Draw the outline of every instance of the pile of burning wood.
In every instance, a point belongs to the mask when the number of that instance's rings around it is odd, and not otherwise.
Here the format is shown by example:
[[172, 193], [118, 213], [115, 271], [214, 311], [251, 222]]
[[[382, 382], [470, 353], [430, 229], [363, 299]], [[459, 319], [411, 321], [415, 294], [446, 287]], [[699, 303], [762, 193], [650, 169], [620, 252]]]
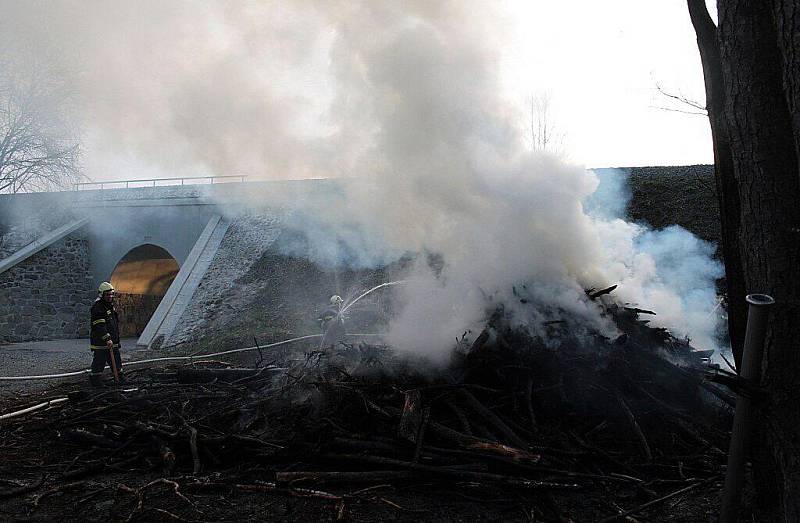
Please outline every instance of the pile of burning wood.
[[[130, 498], [120, 517], [146, 517], [147, 510], [158, 510], [180, 519], [204, 519], [193, 494], [218, 491], [277, 492], [292, 496], [320, 498], [335, 505], [338, 516], [345, 517], [346, 503], [358, 496], [371, 496], [388, 486], [424, 484], [426, 490], [461, 488], [515, 493], [531, 501], [536, 517], [558, 520], [567, 517], [559, 499], [593, 498], [592, 519], [627, 519], [691, 491], [714, 485], [721, 477], [729, 425], [728, 394], [703, 380], [703, 354], [663, 330], [651, 328], [640, 317], [648, 312], [611, 305], [606, 310], [623, 334], [614, 341], [597, 337], [589, 349], [568, 336], [568, 324], [549, 324], [553, 336], [547, 341], [510, 327], [499, 311], [473, 343], [457, 350], [447, 368], [432, 371], [419, 362], [401, 358], [386, 347], [362, 344], [273, 355], [272, 361], [244, 367], [242, 362], [196, 361], [192, 364], [129, 372], [127, 385], [99, 391], [66, 384], [58, 386], [70, 399], [57, 407], [5, 421], [0, 426], [2, 453], [16, 458], [0, 463], [0, 478], [17, 479], [16, 484], [0, 485], [0, 499], [50, 496], [88, 482], [103, 490], [96, 478], [136, 473], [157, 479], [135, 489], [116, 478], [116, 495]], [[145, 491], [165, 484], [178, 502], [167, 508], [148, 509]], [[37, 469], [17, 466], [34, 448], [42, 465]], [[32, 400], [22, 395], [16, 402], [20, 407]]]

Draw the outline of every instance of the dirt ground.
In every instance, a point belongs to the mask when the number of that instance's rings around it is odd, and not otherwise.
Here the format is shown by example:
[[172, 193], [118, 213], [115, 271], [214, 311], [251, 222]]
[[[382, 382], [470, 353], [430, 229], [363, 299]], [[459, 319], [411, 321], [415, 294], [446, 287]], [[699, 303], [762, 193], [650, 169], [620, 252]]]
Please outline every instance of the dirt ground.
[[[20, 376], [65, 373], [86, 369], [91, 365], [92, 357], [88, 339], [66, 339], [35, 342], [0, 344], [0, 376]], [[0, 381], [0, 397], [24, 392], [45, 391], [53, 385], [52, 381], [42, 380], [40, 381]], [[154, 357], [154, 351], [136, 350], [136, 338], [125, 338], [121, 340], [123, 349], [121, 354], [124, 361]], [[85, 380], [85, 375], [67, 380], [73, 382]]]

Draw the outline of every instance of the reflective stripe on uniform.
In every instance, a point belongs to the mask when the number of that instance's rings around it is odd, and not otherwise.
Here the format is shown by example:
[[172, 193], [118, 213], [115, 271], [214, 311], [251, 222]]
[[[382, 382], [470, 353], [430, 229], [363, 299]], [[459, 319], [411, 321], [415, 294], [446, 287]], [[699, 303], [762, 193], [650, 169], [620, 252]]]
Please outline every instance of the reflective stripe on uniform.
[[[108, 350], [108, 349], [107, 345], [97, 346], [99, 345], [90, 345], [90, 349], [93, 350]], [[114, 348], [118, 348], [117, 349], [121, 347], [121, 345], [115, 343]]]
[[106, 334], [101, 338], [104, 340], [108, 339], [112, 336], [111, 335], [107, 333], [108, 334]]
[[107, 321], [104, 319], [99, 319], [92, 321], [92, 325], [96, 325], [101, 323], [105, 323]]

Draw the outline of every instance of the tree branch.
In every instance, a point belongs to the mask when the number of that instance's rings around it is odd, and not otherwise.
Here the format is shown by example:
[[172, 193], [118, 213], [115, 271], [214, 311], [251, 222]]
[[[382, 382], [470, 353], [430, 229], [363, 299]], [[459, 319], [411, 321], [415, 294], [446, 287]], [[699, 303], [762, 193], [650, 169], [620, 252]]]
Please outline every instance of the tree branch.
[[[707, 116], [708, 114], [706, 106], [698, 102], [685, 97], [681, 95], [678, 95], [667, 92], [660, 84], [656, 83], [656, 88], [661, 95], [698, 110], [702, 112], [692, 112], [687, 114], [701, 114]], [[667, 108], [657, 107], [655, 108], [666, 110], [671, 110], [679, 112], [687, 112]]]

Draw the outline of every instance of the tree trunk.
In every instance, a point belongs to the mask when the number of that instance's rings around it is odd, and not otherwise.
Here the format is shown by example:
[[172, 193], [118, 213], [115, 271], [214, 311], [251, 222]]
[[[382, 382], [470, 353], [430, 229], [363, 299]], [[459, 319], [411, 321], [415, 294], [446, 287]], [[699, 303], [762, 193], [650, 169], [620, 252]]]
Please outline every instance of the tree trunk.
[[734, 171], [740, 188], [742, 258], [748, 292], [768, 292], [777, 302], [767, 331], [763, 381], [769, 393], [769, 400], [763, 407], [759, 436], [753, 441], [764, 443], [753, 455], [756, 484], [762, 491], [760, 500], [778, 502], [784, 521], [800, 521], [800, 463], [797, 446], [800, 439], [800, 415], [797, 377], [800, 370], [800, 353], [797, 349], [800, 332], [797, 300], [800, 293], [800, 243], [796, 229], [800, 223], [800, 181], [792, 115], [789, 108], [792, 93], [784, 89], [785, 77], [792, 78], [793, 71], [785, 71], [773, 9], [769, 2], [738, 1], [720, 2], [720, 46], [726, 95], [725, 112], [734, 159]]
[[[689, 0], [689, 9], [697, 32], [710, 99], [709, 110], [715, 142], [715, 164], [723, 174], [726, 160], [720, 146], [726, 141], [738, 198], [732, 190], [723, 194], [720, 211], [725, 218], [738, 212], [739, 224], [736, 241], [746, 293], [769, 293], [777, 300], [767, 328], [762, 383], [769, 395], [759, 410], [758, 433], [754, 439], [753, 466], [760, 502], [773, 502], [778, 510], [775, 519], [800, 522], [800, 394], [800, 303], [800, 173], [797, 162], [800, 157], [800, 64], [800, 21], [794, 1], [719, 0], [718, 52], [721, 75], [714, 71], [714, 46], [707, 37], [708, 25], [699, 14], [699, 1]], [[722, 92], [722, 101], [714, 97]]]
[[765, 248], [775, 249], [767, 266], [759, 269], [748, 282], [753, 285], [766, 285], [778, 302], [766, 342], [764, 382], [770, 393], [771, 402], [765, 415], [767, 448], [770, 460], [778, 466], [773, 473], [776, 483], [782, 488], [781, 507], [784, 521], [800, 521], [800, 396], [798, 381], [800, 374], [800, 112], [800, 13], [795, 1], [777, 0], [772, 2], [772, 22], [775, 33], [775, 45], [778, 49], [777, 63], [780, 85], [785, 102], [783, 120], [776, 122], [785, 134], [784, 153], [792, 158], [792, 164], [774, 173], [775, 177], [753, 187], [761, 204], [772, 211], [769, 215], [772, 219], [763, 225]]
[[689, 13], [696, 33], [704, 75], [706, 95], [706, 102], [712, 134], [715, 164], [715, 179], [721, 219], [721, 245], [725, 268], [725, 281], [727, 298], [728, 328], [732, 351], [737, 369], [741, 366], [742, 351], [746, 326], [747, 316], [746, 294], [739, 246], [740, 218], [739, 192], [734, 173], [733, 159], [726, 127], [724, 121], [724, 90], [716, 27], [707, 11], [704, 0], [688, 0]]

